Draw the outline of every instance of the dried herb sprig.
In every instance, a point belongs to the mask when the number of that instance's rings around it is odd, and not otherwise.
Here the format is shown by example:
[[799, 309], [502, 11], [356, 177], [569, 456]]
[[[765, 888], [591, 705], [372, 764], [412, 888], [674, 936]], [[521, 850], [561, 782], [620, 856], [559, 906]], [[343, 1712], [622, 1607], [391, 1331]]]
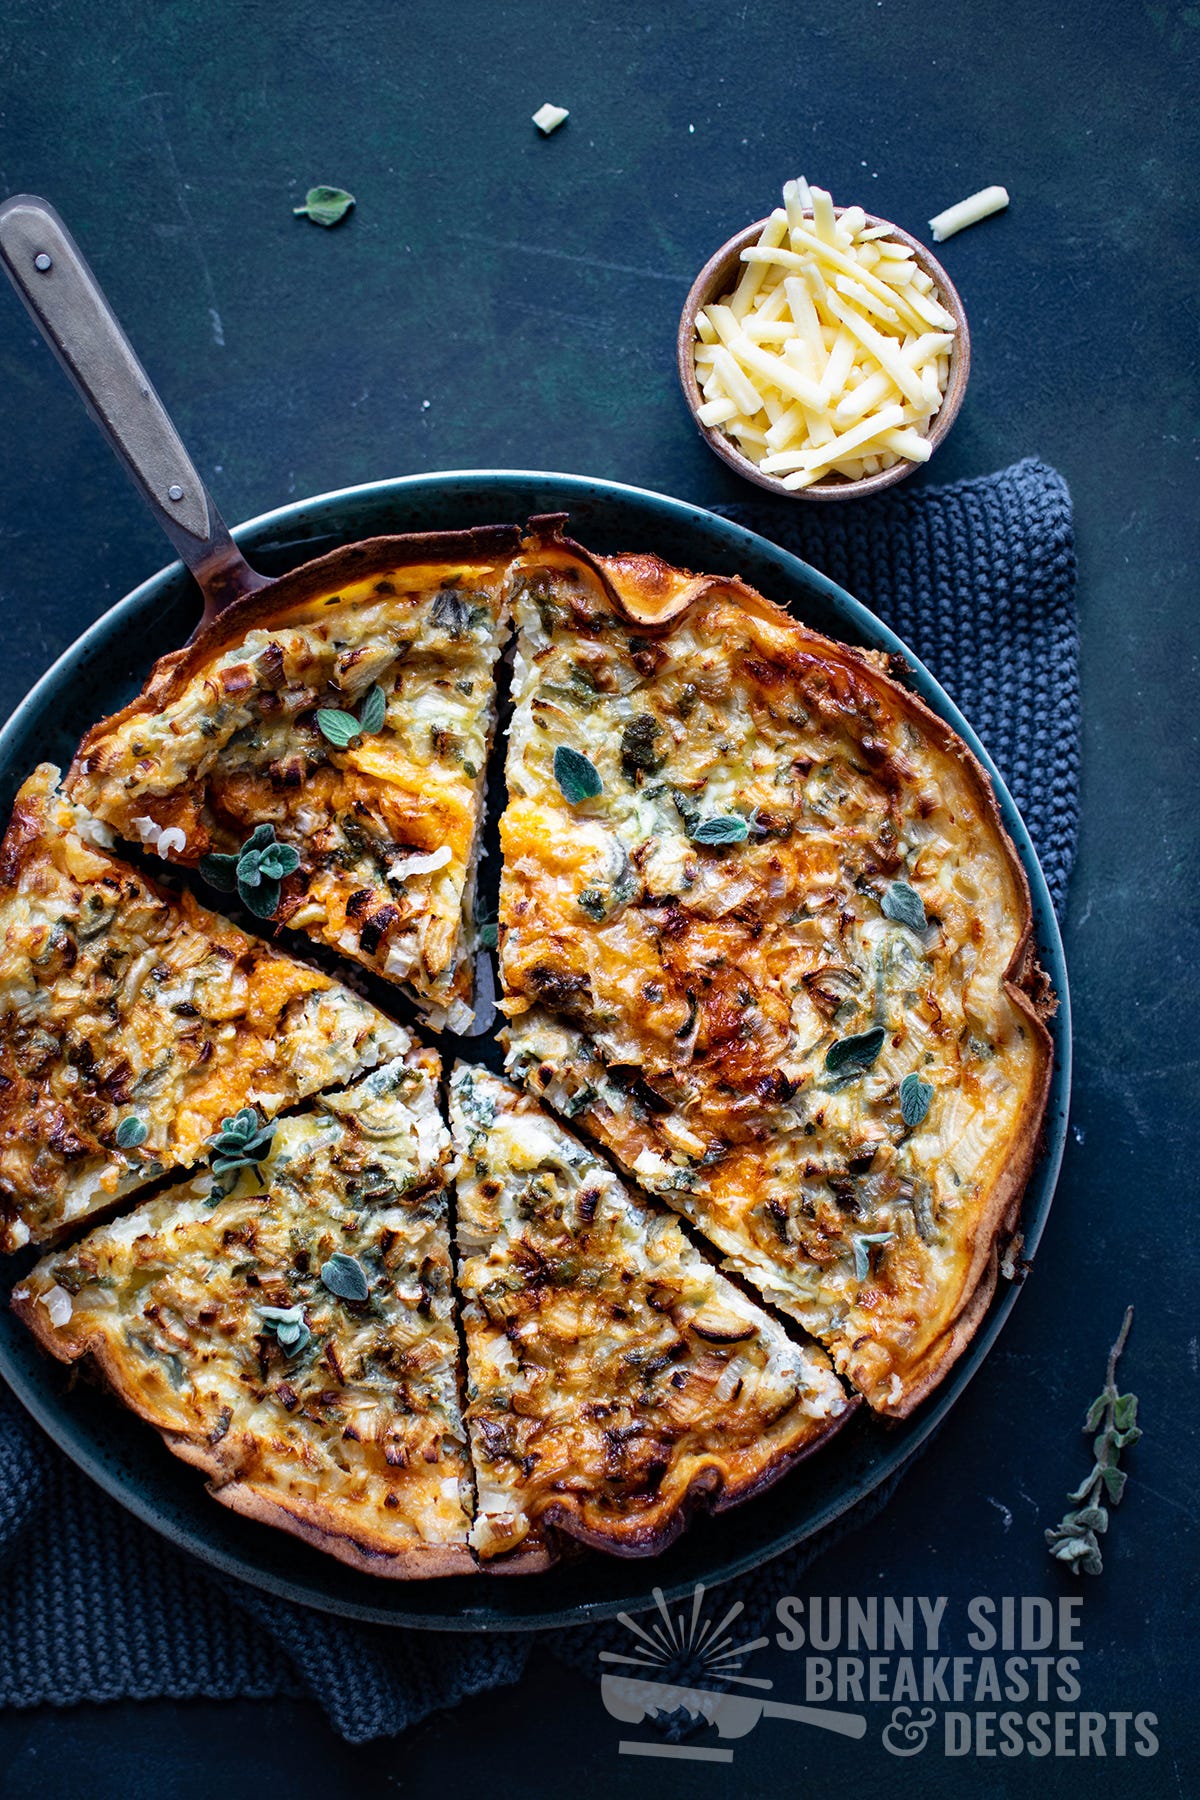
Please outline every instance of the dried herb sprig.
[[1119, 1467], [1120, 1452], [1135, 1443], [1143, 1435], [1136, 1423], [1138, 1400], [1134, 1393], [1119, 1394], [1116, 1385], [1116, 1368], [1127, 1341], [1133, 1318], [1133, 1307], [1127, 1308], [1120, 1332], [1109, 1354], [1105, 1387], [1089, 1408], [1083, 1430], [1094, 1435], [1094, 1466], [1088, 1478], [1067, 1497], [1074, 1504], [1055, 1528], [1046, 1530], [1045, 1539], [1052, 1557], [1069, 1565], [1075, 1573], [1099, 1574], [1104, 1566], [1097, 1538], [1108, 1530], [1109, 1515], [1101, 1495], [1114, 1507], [1121, 1501], [1127, 1482], [1127, 1473]]

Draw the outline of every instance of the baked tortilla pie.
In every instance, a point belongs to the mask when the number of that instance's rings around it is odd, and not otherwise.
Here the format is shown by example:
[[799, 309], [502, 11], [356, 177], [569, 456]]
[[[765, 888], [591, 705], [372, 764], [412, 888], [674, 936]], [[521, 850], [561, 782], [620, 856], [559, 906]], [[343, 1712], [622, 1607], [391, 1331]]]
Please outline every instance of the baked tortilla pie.
[[518, 643], [502, 841], [500, 952], [509, 1068], [602, 1144], [648, 1189], [684, 1214], [762, 1294], [829, 1348], [835, 1365], [878, 1411], [903, 1417], [930, 1391], [970, 1339], [988, 1303], [1037, 1145], [1052, 1066], [1041, 981], [1030, 951], [1030, 892], [985, 773], [962, 741], [889, 672], [885, 658], [822, 639], [738, 580], [685, 573], [647, 556], [595, 557], [560, 536], [554, 520], [536, 525], [514, 579]]
[[477, 1507], [470, 1542], [493, 1570], [542, 1568], [555, 1559], [559, 1533], [618, 1555], [655, 1555], [674, 1540], [698, 1505], [720, 1511], [767, 1487], [849, 1418], [853, 1408], [822, 1351], [799, 1343], [696, 1251], [672, 1213], [633, 1193], [600, 1158], [521, 1091], [484, 1069], [459, 1065], [452, 1078], [450, 1112], [456, 1153], [458, 1279], [468, 1363], [467, 1418], [476, 1473]]
[[[393, 1576], [544, 1570], [572, 1542], [621, 1555], [654, 1555], [701, 1509], [721, 1510], [762, 1489], [835, 1433], [860, 1404], [901, 1419], [934, 1389], [979, 1327], [1013, 1236], [1050, 1089], [1052, 996], [1033, 955], [1029, 889], [983, 768], [885, 657], [823, 639], [736, 578], [679, 571], [651, 555], [592, 556], [551, 517], [512, 527], [370, 541], [319, 561], [231, 608], [190, 646], [159, 661], [140, 697], [87, 735], [64, 786], [44, 763], [21, 789], [0, 853], [0, 1248], [53, 1240], [172, 1170], [194, 1174], [43, 1257], [12, 1304], [51, 1355], [95, 1364], [114, 1391], [209, 1476], [216, 1497], [365, 1569]], [[516, 619], [498, 920], [506, 1079], [459, 1064], [448, 1096], [455, 1162], [438, 1104], [439, 1057], [339, 982], [277, 951], [113, 853], [113, 831], [240, 894], [246, 906], [404, 985], [432, 1024], [462, 1031], [470, 1019], [475, 890], [498, 655]], [[457, 1272], [450, 1256], [450, 1179], [457, 1179]]]
[[14, 1293], [13, 1306], [45, 1348], [63, 1363], [88, 1358], [124, 1403], [159, 1430], [173, 1453], [205, 1470], [214, 1498], [242, 1514], [278, 1526], [367, 1573], [407, 1579], [470, 1571], [471, 1477], [457, 1391], [458, 1345], [454, 1322], [445, 1183], [449, 1139], [435, 1101], [440, 1061], [432, 1051], [413, 1047], [348, 1090], [275, 1123], [266, 1155], [217, 1181], [207, 1172], [160, 1195], [39, 1262]]
[[45, 1241], [159, 1175], [200, 1162], [223, 1118], [249, 1107], [267, 1119], [320, 1089], [341, 1084], [408, 1047], [408, 1034], [344, 985], [248, 936], [185, 893], [167, 893], [104, 847], [110, 832], [60, 793], [55, 767], [42, 763], [20, 790], [0, 850], [0, 1248]]
[[484, 773], [495, 715], [494, 667], [507, 621], [506, 586], [516, 529], [500, 528], [376, 539], [321, 558], [227, 609], [189, 645], [159, 660], [140, 695], [86, 735], [66, 780], [68, 793], [121, 834], [234, 890], [239, 856], [257, 832], [289, 851], [281, 883], [242, 895], [253, 911], [310, 936], [410, 990], [433, 1024], [461, 1031], [471, 1018], [474, 880], [482, 813]]

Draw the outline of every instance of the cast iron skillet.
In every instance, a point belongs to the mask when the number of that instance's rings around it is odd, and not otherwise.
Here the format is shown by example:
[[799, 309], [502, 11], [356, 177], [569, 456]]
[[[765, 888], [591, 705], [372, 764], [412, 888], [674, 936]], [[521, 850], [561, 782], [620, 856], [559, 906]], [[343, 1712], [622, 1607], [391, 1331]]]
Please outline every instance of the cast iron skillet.
[[[153, 1430], [43, 1354], [7, 1307], [8, 1292], [35, 1259], [27, 1250], [0, 1269], [0, 1372], [57, 1444], [118, 1501], [166, 1537], [219, 1569], [270, 1592], [344, 1616], [390, 1624], [471, 1631], [547, 1627], [599, 1619], [648, 1606], [656, 1584], [672, 1599], [744, 1573], [819, 1531], [894, 1474], [934, 1432], [988, 1352], [1016, 1299], [1016, 1286], [1003, 1282], [973, 1342], [931, 1399], [907, 1421], [886, 1424], [860, 1410], [845, 1430], [766, 1493], [716, 1520], [701, 1518], [661, 1557], [644, 1560], [588, 1555], [543, 1575], [394, 1582], [356, 1572], [284, 1534], [234, 1515], [211, 1500], [196, 1472], [171, 1455]], [[951, 701], [897, 638], [858, 602], [806, 564], [751, 532], [678, 500], [610, 482], [546, 473], [460, 472], [409, 477], [352, 488], [293, 504], [243, 525], [233, 536], [258, 567], [279, 574], [329, 550], [370, 536], [522, 521], [534, 513], [567, 512], [571, 533], [595, 551], [650, 550], [683, 567], [741, 576], [815, 628], [841, 640], [905, 656], [915, 690], [967, 741], [993, 777], [1004, 821], [1030, 878], [1038, 950], [1061, 1002], [1051, 1026], [1057, 1051], [1042, 1152], [1023, 1205], [1024, 1256], [1032, 1258], [1046, 1221], [1065, 1140], [1070, 1070], [1070, 1015], [1061, 941], [1046, 885], [1026, 830], [984, 748]], [[183, 567], [175, 563], [118, 603], [60, 658], [0, 730], [0, 809], [6, 819], [15, 790], [39, 759], [67, 764], [84, 730], [121, 706], [140, 688], [152, 660], [183, 642], [195, 624], [199, 597]], [[499, 1067], [498, 1045], [431, 1035], [448, 1059], [459, 1053]], [[502, 795], [493, 781], [492, 811]]]

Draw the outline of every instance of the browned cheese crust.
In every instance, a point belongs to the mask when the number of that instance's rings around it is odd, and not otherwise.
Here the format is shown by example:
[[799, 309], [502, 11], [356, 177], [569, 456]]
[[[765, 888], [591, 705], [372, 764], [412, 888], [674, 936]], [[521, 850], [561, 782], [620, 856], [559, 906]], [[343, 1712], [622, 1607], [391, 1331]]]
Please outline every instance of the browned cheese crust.
[[192, 1167], [223, 1117], [252, 1104], [266, 1117], [405, 1048], [408, 1035], [343, 985], [248, 936], [186, 894], [170, 895], [104, 848], [105, 832], [57, 791], [57, 769], [43, 763], [20, 790], [0, 852], [0, 1245], [9, 1249], [44, 1240], [174, 1167]]
[[[67, 778], [70, 793], [126, 838], [192, 868], [211, 855], [234, 858], [255, 830], [268, 826], [300, 859], [265, 909], [274, 922], [303, 932], [411, 989], [434, 1023], [461, 1029], [470, 1013], [473, 888], [486, 760], [495, 717], [493, 668], [506, 626], [506, 580], [517, 533], [497, 526], [476, 531], [374, 539], [325, 556], [227, 608], [192, 644], [159, 660], [139, 697], [87, 733]], [[236, 874], [230, 864], [223, 882], [232, 891]]]
[[519, 1090], [483, 1069], [459, 1065], [452, 1083], [451, 1116], [458, 1161], [458, 1277], [468, 1361], [468, 1422], [476, 1471], [477, 1513], [470, 1541], [498, 1570], [544, 1566], [560, 1533], [607, 1552], [632, 1556], [656, 1555], [677, 1537], [696, 1510], [722, 1511], [769, 1486], [845, 1423], [853, 1409], [822, 1351], [796, 1341], [698, 1253], [671, 1212], [635, 1195], [598, 1157]]
[[[88, 1359], [116, 1396], [161, 1433], [173, 1453], [207, 1473], [214, 1497], [237, 1512], [288, 1531], [356, 1568], [396, 1579], [473, 1571], [467, 1540], [472, 1482], [458, 1398], [458, 1347], [453, 1315], [445, 1185], [448, 1139], [436, 1109], [437, 1057], [417, 1048], [312, 1110], [278, 1122], [262, 1165], [234, 1173], [228, 1193], [209, 1174], [177, 1187], [43, 1259], [13, 1294], [13, 1307], [48, 1352], [65, 1363]], [[331, 1286], [338, 1264], [362, 1276], [368, 1298]]]
[[[1032, 961], [1029, 889], [985, 772], [959, 737], [887, 672], [884, 659], [819, 637], [737, 579], [688, 575], [648, 557], [595, 558], [556, 534], [553, 520], [532, 538], [513, 587], [520, 635], [502, 836], [501, 963], [511, 1069], [598, 1138], [649, 1188], [688, 1216], [763, 1293], [828, 1345], [836, 1365], [878, 1410], [903, 1417], [937, 1384], [979, 1325], [1036, 1151], [1052, 1071], [1044, 986]], [[588, 756], [603, 787], [596, 797], [568, 799], [554, 773], [559, 748]]]

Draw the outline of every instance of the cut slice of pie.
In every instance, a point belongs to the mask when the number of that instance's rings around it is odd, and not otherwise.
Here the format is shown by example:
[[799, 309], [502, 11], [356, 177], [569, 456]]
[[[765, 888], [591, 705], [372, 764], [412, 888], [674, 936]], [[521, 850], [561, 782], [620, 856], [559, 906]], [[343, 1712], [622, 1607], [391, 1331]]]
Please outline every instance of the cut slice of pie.
[[175, 1167], [187, 1168], [204, 1159], [223, 1118], [249, 1108], [262, 1120], [409, 1049], [409, 1034], [343, 985], [250, 937], [185, 894], [164, 892], [104, 846], [112, 834], [57, 790], [58, 770], [43, 763], [20, 790], [0, 852], [0, 1248], [40, 1241]]
[[652, 1555], [674, 1539], [698, 1505], [721, 1511], [767, 1486], [849, 1417], [852, 1407], [822, 1351], [799, 1344], [697, 1252], [672, 1214], [633, 1194], [606, 1165], [526, 1095], [486, 1070], [460, 1065], [452, 1076], [451, 1118], [456, 1154], [458, 1279], [468, 1360], [467, 1418], [476, 1473], [477, 1511], [470, 1542], [497, 1571], [538, 1568], [553, 1560], [558, 1532], [619, 1555]]
[[138, 698], [87, 734], [67, 779], [68, 792], [127, 839], [204, 873], [219, 888], [237, 892], [254, 913], [311, 936], [411, 990], [433, 1025], [462, 1030], [471, 1019], [474, 884], [486, 762], [495, 713], [494, 667], [507, 620], [506, 581], [517, 533], [499, 528], [372, 540], [322, 558], [231, 607], [188, 647], [160, 660]]
[[276, 1121], [249, 1150], [259, 1161], [227, 1153], [224, 1170], [176, 1186], [38, 1263], [13, 1294], [13, 1306], [46, 1349], [64, 1363], [89, 1357], [119, 1398], [162, 1433], [171, 1451], [207, 1472], [214, 1497], [242, 1514], [273, 1524], [371, 1574], [409, 1578], [469, 1572], [470, 1470], [460, 1409], [445, 1187], [448, 1135], [436, 1109], [437, 1056], [415, 1047], [339, 1095], [322, 1097], [311, 1110]]
[[519, 635], [504, 817], [500, 939], [510, 1069], [601, 1141], [642, 1183], [690, 1218], [744, 1276], [830, 1348], [835, 1364], [880, 1411], [903, 1416], [943, 1377], [982, 1319], [1036, 1152], [1052, 1063], [1044, 994], [1030, 948], [1030, 892], [986, 775], [963, 741], [889, 673], [885, 658], [824, 640], [737, 580], [686, 574], [645, 555], [597, 559], [556, 535], [552, 522], [534, 533], [514, 579]]

